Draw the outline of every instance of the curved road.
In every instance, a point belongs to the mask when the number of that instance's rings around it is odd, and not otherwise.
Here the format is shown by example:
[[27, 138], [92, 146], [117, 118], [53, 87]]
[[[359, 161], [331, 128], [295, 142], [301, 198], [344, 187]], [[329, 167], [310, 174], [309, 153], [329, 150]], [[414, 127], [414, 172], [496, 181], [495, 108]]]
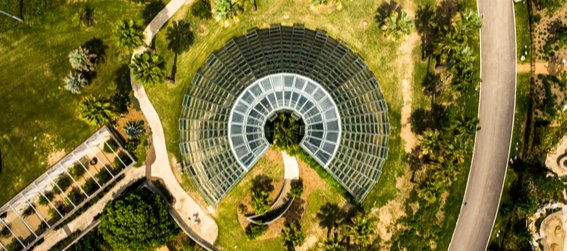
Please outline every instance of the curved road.
[[482, 80], [479, 113], [481, 130], [477, 131], [472, 164], [460, 213], [453, 235], [449, 250], [486, 250], [498, 208], [507, 166], [513, 125], [515, 101], [516, 59], [515, 24], [512, 0], [478, 0], [479, 13], [483, 18], [483, 26], [481, 30], [481, 76]]

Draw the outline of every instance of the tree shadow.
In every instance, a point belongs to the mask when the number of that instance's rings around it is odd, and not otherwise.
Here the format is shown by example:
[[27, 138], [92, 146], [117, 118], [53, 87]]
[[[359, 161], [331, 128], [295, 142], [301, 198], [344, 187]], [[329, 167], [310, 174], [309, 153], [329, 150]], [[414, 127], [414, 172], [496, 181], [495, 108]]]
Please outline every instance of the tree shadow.
[[415, 183], [415, 174], [417, 171], [421, 170], [424, 164], [424, 159], [420, 156], [421, 152], [421, 147], [417, 145], [408, 156], [408, 164], [412, 173], [410, 180], [411, 182]]
[[443, 26], [447, 26], [451, 24], [452, 18], [456, 15], [459, 10], [458, 4], [456, 0], [444, 0], [440, 2], [440, 3], [437, 7], [437, 11], [435, 16], [433, 20], [437, 27], [441, 28]]
[[178, 21], [174, 21], [171, 26], [167, 28], [166, 36], [168, 43], [168, 48], [175, 53], [171, 73], [171, 79], [175, 80], [177, 69], [177, 61], [178, 55], [188, 50], [193, 43], [194, 39], [194, 35], [190, 29], [190, 24], [182, 20]]
[[284, 224], [286, 223], [293, 222], [299, 222], [305, 210], [305, 201], [300, 198], [296, 198], [293, 202], [289, 209], [287, 211], [282, 217], [285, 219]]
[[435, 14], [432, 5], [426, 5], [422, 6], [419, 6], [416, 12], [415, 17], [415, 26], [416, 30], [420, 36], [421, 41], [422, 53], [422, 60], [432, 55], [434, 48], [434, 41], [436, 33], [434, 27], [431, 22]]
[[116, 85], [117, 90], [115, 94], [111, 97], [111, 101], [115, 110], [120, 113], [126, 113], [131, 103], [130, 94], [132, 91], [132, 87], [130, 81], [130, 69], [126, 63], [119, 68], [115, 71], [114, 76], [115, 76], [114, 81]]
[[380, 26], [384, 25], [393, 12], [397, 12], [399, 16], [401, 13], [401, 6], [395, 1], [391, 0], [390, 2], [384, 2], [380, 5], [376, 11], [375, 20], [378, 24]]
[[412, 112], [410, 119], [412, 130], [415, 134], [420, 135], [428, 129], [439, 129], [440, 125], [439, 124], [441, 119], [445, 116], [447, 116], [446, 107], [442, 105], [437, 104], [433, 104], [432, 109], [428, 110], [422, 109], [418, 109]]
[[3, 168], [3, 162], [2, 155], [2, 151], [0, 148], [0, 174], [2, 172]]
[[94, 58], [94, 63], [96, 64], [100, 63], [104, 63], [106, 58], [106, 51], [108, 48], [108, 46], [104, 44], [103, 40], [99, 38], [92, 38], [83, 44], [82, 47], [87, 49], [92, 53], [96, 54], [97, 56], [98, 57]]
[[272, 179], [266, 175], [262, 174], [255, 176], [252, 180], [252, 184], [251, 191], [257, 193], [261, 192], [265, 192], [269, 193], [273, 191], [274, 187], [272, 183]]
[[146, 5], [142, 13], [145, 26], [146, 25], [148, 25], [153, 19], [165, 6], [165, 4], [160, 0], [154, 0], [147, 4]]

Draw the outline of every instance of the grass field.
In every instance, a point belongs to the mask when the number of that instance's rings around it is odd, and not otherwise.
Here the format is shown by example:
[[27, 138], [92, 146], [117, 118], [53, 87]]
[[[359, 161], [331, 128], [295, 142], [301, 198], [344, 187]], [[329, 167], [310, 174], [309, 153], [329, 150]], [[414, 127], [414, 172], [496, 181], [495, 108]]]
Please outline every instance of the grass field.
[[[58, 7], [47, 12], [44, 16], [36, 18], [32, 24], [24, 25], [14, 30], [0, 33], [0, 97], [3, 107], [0, 117], [0, 152], [1, 158], [0, 187], [4, 188], [0, 196], [0, 204], [4, 203], [48, 168], [47, 158], [49, 154], [58, 151], [68, 152], [85, 139], [95, 130], [78, 119], [76, 108], [81, 96], [89, 94], [104, 94], [109, 97], [118, 89], [129, 85], [128, 78], [124, 79], [124, 73], [128, 74], [127, 64], [130, 57], [129, 53], [120, 51], [111, 38], [113, 23], [127, 17], [142, 21], [143, 6], [132, 5], [129, 1], [111, 1], [95, 0], [88, 3], [95, 9], [96, 24], [88, 29], [76, 27], [70, 20], [82, 4], [71, 4]], [[74, 95], [63, 89], [63, 78], [71, 68], [66, 55], [72, 50], [94, 38], [100, 39], [106, 48], [103, 62], [97, 65], [97, 75], [90, 86], [85, 88], [82, 95]]]
[[[512, 139], [512, 147], [510, 151], [510, 156], [520, 155], [526, 142], [524, 142], [524, 138], [526, 127], [526, 121], [529, 110], [530, 98], [530, 73], [517, 74], [517, 83], [515, 117]], [[518, 174], [511, 168], [509, 168], [506, 175], [506, 178], [501, 200], [501, 205], [512, 205], [511, 201], [515, 200], [511, 195], [511, 187], [518, 178]], [[500, 208], [497, 216], [491, 237], [491, 242], [502, 242], [496, 236], [499, 230], [505, 230], [512, 214], [506, 214], [505, 218], [500, 211], [503, 210], [513, 210], [509, 208], [508, 209]]]
[[[531, 42], [530, 35], [529, 18], [528, 9], [526, 1], [522, 1], [517, 3], [515, 1], [514, 6], [516, 25], [516, 30], [517, 58], [519, 64], [521, 62], [519, 58], [523, 55], [526, 55], [525, 63], [529, 63], [531, 58]], [[527, 51], [527, 55], [525, 54]]]
[[[257, 27], [267, 27], [271, 24], [293, 25], [295, 23], [303, 24], [306, 28], [323, 30], [333, 37], [341, 40], [353, 50], [361, 55], [380, 83], [380, 87], [389, 106], [389, 118], [391, 126], [391, 138], [389, 143], [390, 153], [379, 182], [365, 201], [368, 207], [382, 205], [396, 196], [395, 178], [403, 173], [405, 168], [404, 161], [403, 146], [399, 136], [400, 128], [400, 112], [402, 101], [400, 89], [399, 67], [396, 63], [398, 42], [390, 41], [384, 38], [374, 20], [375, 12], [382, 1], [359, 1], [345, 2], [341, 10], [332, 10], [327, 7], [311, 9], [309, 1], [305, 0], [292, 2], [280, 0], [276, 1], [258, 1], [258, 11], [254, 12], [248, 9], [240, 15], [240, 20], [225, 27], [222, 22], [197, 20], [188, 13], [188, 6], [181, 10], [173, 19], [183, 19], [190, 22], [195, 37], [194, 42], [188, 51], [178, 56], [176, 82], [175, 86], [158, 86], [147, 90], [150, 98], [157, 110], [165, 130], [167, 146], [172, 156], [179, 158], [179, 143], [178, 120], [181, 110], [181, 104], [183, 96], [186, 92], [195, 73], [211, 53], [220, 48], [231, 38], [245, 34], [247, 30]], [[158, 35], [155, 43], [156, 51], [166, 59], [166, 69], [171, 70], [174, 56], [172, 52], [168, 50], [164, 29]], [[205, 27], [205, 34], [198, 33], [199, 26]]]

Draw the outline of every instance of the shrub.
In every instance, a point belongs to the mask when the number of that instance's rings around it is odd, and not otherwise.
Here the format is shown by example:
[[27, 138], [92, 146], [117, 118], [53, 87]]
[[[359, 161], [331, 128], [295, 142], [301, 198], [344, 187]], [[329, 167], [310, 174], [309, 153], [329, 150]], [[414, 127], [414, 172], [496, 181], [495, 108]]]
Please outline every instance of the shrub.
[[99, 126], [109, 124], [115, 115], [111, 109], [111, 104], [107, 100], [103, 98], [91, 95], [83, 98], [80, 102], [79, 106], [79, 110], [80, 118], [87, 123], [92, 126]]
[[103, 168], [95, 175], [95, 177], [99, 182], [99, 183], [103, 184], [107, 182], [112, 178], [110, 174]]
[[90, 179], [89, 180], [85, 182], [82, 186], [82, 188], [84, 191], [90, 195], [91, 195], [99, 189], [99, 187], [97, 183], [94, 180]]
[[53, 191], [46, 191], [48, 192], [44, 192], [45, 197], [42, 195], [39, 196], [39, 204], [42, 205], [47, 205], [49, 204], [49, 200], [52, 200], [54, 196], [54, 195]]
[[89, 51], [89, 50], [83, 47], [79, 47], [79, 48], [71, 51], [68, 55], [69, 61], [73, 69], [80, 72], [91, 72], [95, 71], [94, 61], [97, 56]]
[[13, 239], [11, 243], [6, 246], [6, 249], [9, 251], [15, 251], [22, 250], [21, 244], [15, 239]]
[[88, 85], [88, 81], [84, 76], [83, 74], [79, 72], [71, 71], [65, 76], [64, 81], [64, 88], [70, 92], [74, 94], [80, 94], [81, 92], [81, 88], [86, 86]]
[[292, 180], [291, 183], [291, 188], [290, 192], [293, 197], [296, 198], [300, 197], [303, 191], [303, 184], [302, 179], [297, 179], [299, 180]]
[[62, 190], [64, 191], [71, 186], [72, 181], [71, 178], [64, 174], [58, 178], [56, 182], [57, 186]]
[[[6, 238], [12, 235], [11, 234], [11, 233], [9, 229], [7, 229], [9, 228], [4, 226], [0, 231], [0, 235], [2, 238]], [[9, 224], [8, 225], [9, 227]]]
[[68, 195], [68, 198], [76, 205], [80, 204], [85, 198], [85, 196], [82, 192], [78, 187], [74, 187]]
[[245, 228], [245, 232], [248, 239], [250, 240], [254, 240], [266, 233], [268, 229], [268, 226], [266, 225], [260, 225], [252, 223]]
[[82, 177], [85, 173], [86, 171], [84, 167], [81, 164], [77, 163], [71, 168], [70, 173], [73, 178], [77, 180], [78, 179]]
[[252, 195], [252, 207], [254, 210], [256, 214], [262, 214], [266, 212], [270, 209], [270, 201], [268, 193], [264, 191], [259, 191], [261, 192], [253, 192]]
[[191, 12], [193, 16], [202, 19], [208, 19], [212, 18], [212, 11], [211, 7], [210, 2], [209, 0], [197, 0], [191, 7]]
[[26, 217], [28, 216], [32, 216], [30, 215], [34, 214], [34, 209], [30, 206], [28, 205], [22, 212], [22, 216]]
[[124, 131], [126, 135], [129, 139], [138, 139], [143, 135], [144, 135], [145, 130], [144, 125], [144, 121], [142, 120], [138, 120], [136, 121], [128, 121], [124, 127]]
[[78, 26], [83, 27], [90, 27], [94, 25], [96, 21], [94, 8], [89, 6], [90, 5], [83, 5], [74, 16], [73, 18], [73, 22], [77, 24]]
[[291, 221], [293, 222], [289, 222], [285, 223], [284, 227], [282, 230], [282, 238], [284, 242], [284, 246], [286, 246], [288, 250], [295, 250], [295, 247], [300, 246], [304, 242], [305, 238], [305, 234], [301, 229], [301, 227], [299, 223], [295, 221]]
[[119, 146], [117, 142], [115, 140], [111, 139], [110, 139], [108, 140], [107, 140], [104, 146], [103, 151], [106, 153], [112, 153], [117, 151]]
[[216, 18], [223, 20], [232, 19], [236, 17], [242, 10], [242, 6], [239, 4], [237, 0], [215, 0], [214, 13]]

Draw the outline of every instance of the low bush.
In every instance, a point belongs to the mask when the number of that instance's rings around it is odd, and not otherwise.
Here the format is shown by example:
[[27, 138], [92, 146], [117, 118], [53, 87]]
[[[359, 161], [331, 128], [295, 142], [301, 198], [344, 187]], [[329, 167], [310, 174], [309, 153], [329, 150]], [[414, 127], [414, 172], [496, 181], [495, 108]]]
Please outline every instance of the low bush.
[[195, 17], [202, 19], [208, 19], [212, 18], [212, 12], [211, 5], [209, 0], [197, 0], [191, 7], [191, 14]]
[[84, 167], [81, 164], [77, 163], [71, 168], [70, 173], [73, 178], [77, 180], [82, 177], [85, 173], [86, 171]]
[[245, 233], [248, 239], [250, 240], [254, 240], [263, 235], [267, 232], [268, 228], [268, 226], [266, 225], [260, 225], [252, 223], [245, 228]]
[[293, 197], [296, 198], [300, 197], [303, 192], [303, 183], [302, 179], [297, 179], [299, 180], [292, 180], [291, 183], [291, 188], [290, 192]]
[[112, 139], [108, 139], [110, 140], [107, 140], [104, 146], [103, 151], [106, 153], [112, 153], [117, 151], [119, 147], [118, 143], [114, 140]]

